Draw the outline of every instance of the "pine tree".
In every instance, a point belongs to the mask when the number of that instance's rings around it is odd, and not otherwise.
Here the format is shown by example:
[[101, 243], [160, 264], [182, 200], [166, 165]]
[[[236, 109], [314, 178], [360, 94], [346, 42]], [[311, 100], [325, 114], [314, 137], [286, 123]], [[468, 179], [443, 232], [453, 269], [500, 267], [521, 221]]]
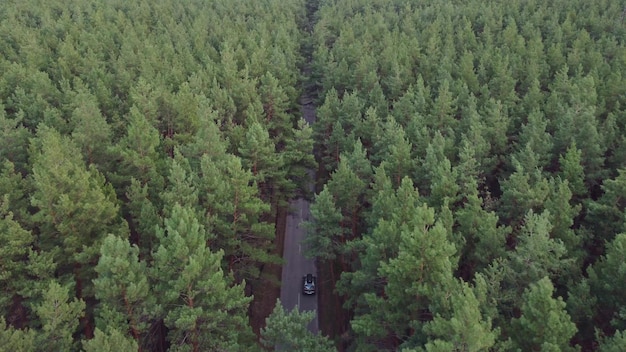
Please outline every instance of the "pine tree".
[[177, 204], [185, 206], [194, 209], [199, 208], [199, 197], [196, 185], [197, 183], [195, 175], [192, 171], [189, 162], [180, 152], [177, 147], [174, 150], [174, 157], [169, 161], [170, 167], [166, 188], [160, 195], [163, 202], [163, 213], [164, 217], [168, 217], [171, 213], [171, 209]]
[[495, 343], [498, 332], [492, 330], [491, 322], [490, 318], [484, 319], [479, 309], [479, 303], [472, 290], [473, 289], [463, 282], [459, 292], [453, 293], [450, 299], [452, 311], [449, 319], [439, 314], [435, 315], [434, 319], [425, 325], [424, 329], [431, 338], [426, 345], [426, 351], [463, 351], [472, 352], [489, 350]]
[[566, 258], [567, 249], [561, 240], [550, 236], [553, 226], [550, 221], [550, 214], [547, 210], [540, 214], [535, 214], [530, 210], [524, 218], [524, 224], [519, 235], [516, 240], [516, 244], [515, 251], [508, 252], [508, 261], [505, 267], [505, 271], [509, 274], [505, 280], [509, 284], [508, 286], [519, 293], [530, 284], [537, 281], [546, 276], [550, 278], [557, 278], [563, 270], [569, 267], [571, 260]]
[[[528, 154], [528, 150], [532, 151], [536, 157], [536, 164], [534, 165], [540, 169], [544, 169], [552, 159], [551, 151], [553, 146], [552, 137], [549, 133], [546, 132], [547, 122], [540, 110], [534, 110], [528, 114], [528, 120], [521, 128], [518, 141], [519, 149], [516, 158], [521, 161], [524, 160], [524, 156]], [[528, 167], [528, 164], [522, 163], [524, 167]]]
[[[549, 192], [549, 183], [542, 175], [541, 171], [535, 167], [535, 168], [528, 169], [516, 160], [514, 158], [515, 172], [502, 182], [502, 197], [499, 199], [501, 204], [500, 209], [501, 218], [511, 224], [516, 226], [522, 218], [529, 210], [540, 211]], [[532, 151], [527, 151], [527, 154], [532, 154]], [[536, 165], [535, 160], [530, 163]]]
[[625, 200], [626, 190], [626, 168], [617, 169], [618, 175], [612, 179], [606, 179], [601, 187], [604, 192], [598, 201], [592, 201], [588, 203], [588, 213], [585, 220], [588, 224], [589, 228], [593, 230], [595, 246], [602, 246], [602, 241], [609, 241], [613, 239], [615, 235], [626, 230], [624, 223], [626, 208]]
[[35, 340], [38, 350], [53, 351], [68, 351], [75, 350], [76, 342], [73, 337], [79, 325], [79, 318], [84, 315], [85, 306], [85, 302], [75, 298], [69, 302], [69, 288], [61, 286], [57, 282], [51, 281], [46, 291], [42, 293], [42, 303], [34, 307], [34, 309], [42, 325], [42, 331], [38, 333]]
[[455, 203], [457, 200], [459, 188], [457, 181], [456, 169], [453, 169], [450, 161], [445, 154], [445, 146], [446, 140], [441, 134], [437, 133], [431, 144], [427, 148], [426, 153], [426, 157], [422, 165], [422, 170], [426, 173], [430, 191], [429, 198], [429, 205], [436, 207], [440, 207], [446, 199], [450, 203]]
[[411, 176], [415, 167], [412, 162], [412, 157], [411, 152], [413, 147], [406, 136], [404, 130], [393, 118], [389, 118], [383, 125], [383, 129], [374, 146], [371, 159], [375, 162], [380, 163], [385, 162], [384, 166], [387, 174], [391, 176], [396, 186], [400, 185], [402, 179], [407, 176]]
[[172, 346], [182, 349], [190, 349], [194, 351], [221, 349], [244, 350], [249, 346], [251, 334], [247, 321], [246, 312], [251, 298], [244, 295], [244, 283], [240, 285], [232, 285], [221, 269], [223, 251], [213, 252], [206, 246], [208, 235], [196, 218], [193, 210], [175, 204], [170, 218], [165, 219], [163, 228], [158, 231], [160, 244], [153, 254], [154, 260], [150, 275], [156, 283], [155, 290], [159, 298], [158, 303], [165, 310], [164, 323], [169, 328], [168, 338]]
[[0, 350], [4, 351], [27, 352], [36, 352], [37, 350], [36, 340], [37, 332], [34, 330], [24, 330], [16, 329], [10, 326], [7, 326], [3, 316], [0, 316]]
[[[573, 228], [575, 219], [581, 211], [582, 207], [580, 204], [572, 205], [572, 193], [568, 181], [563, 181], [559, 178], [549, 180], [550, 186], [550, 193], [545, 202], [545, 208], [550, 214], [550, 222], [553, 226], [551, 233], [552, 237], [563, 242], [567, 250], [567, 257], [580, 261], [583, 257], [581, 250], [582, 237]], [[573, 273], [576, 270], [567, 270]]]
[[[456, 212], [455, 217], [458, 224], [457, 230], [460, 236], [465, 242], [463, 247], [456, 247], [463, 252], [461, 266], [468, 270], [468, 275], [480, 271], [489, 265], [497, 258], [501, 258], [505, 257], [505, 247], [507, 236], [511, 233], [511, 228], [507, 226], [502, 226], [498, 224], [499, 220], [498, 216], [492, 211], [488, 211], [484, 209], [484, 202], [478, 195], [476, 187], [473, 187], [465, 196], [467, 199], [463, 207]], [[457, 246], [461, 244], [456, 242]]]
[[319, 335], [315, 335], [308, 330], [307, 326], [315, 316], [315, 312], [311, 311], [300, 312], [297, 307], [287, 313], [278, 299], [272, 312], [266, 319], [266, 325], [261, 332], [261, 342], [265, 347], [270, 349], [276, 347], [281, 350], [294, 351], [328, 352], [336, 350], [332, 343], [327, 337]]
[[[100, 258], [95, 269], [99, 276], [94, 281], [96, 297], [100, 302], [99, 311], [99, 320], [96, 324], [101, 327], [100, 336], [96, 333], [95, 337], [96, 341], [109, 338], [103, 333], [106, 332], [113, 337], [120, 335], [119, 331], [130, 331], [131, 336], [141, 352], [145, 336], [151, 324], [160, 313], [155, 301], [156, 295], [150, 285], [147, 268], [145, 262], [139, 260], [139, 250], [137, 246], [131, 246], [128, 241], [110, 234], [104, 240], [100, 252]], [[91, 345], [96, 346], [96, 342], [90, 342]]]
[[99, 329], [95, 330], [94, 338], [89, 340], [83, 340], [82, 344], [84, 352], [134, 352], [139, 350], [137, 342], [126, 336], [116, 329], [109, 329], [108, 334]]
[[1, 97], [0, 100], [0, 138], [3, 142], [0, 148], [0, 161], [4, 161], [6, 159], [16, 165], [17, 170], [24, 172], [28, 169], [28, 155], [26, 146], [29, 145], [27, 141], [30, 136], [30, 134], [26, 128], [22, 125], [22, 115], [19, 115], [15, 118], [7, 118], [5, 110], [5, 106], [1, 104]]
[[151, 125], [147, 117], [143, 115], [137, 107], [131, 107], [127, 120], [127, 133], [113, 149], [112, 153], [119, 155], [118, 168], [111, 177], [118, 192], [128, 186], [128, 182], [133, 178], [139, 181], [143, 185], [148, 184], [151, 192], [150, 199], [156, 200], [164, 185], [163, 168], [163, 163], [159, 154], [159, 148], [161, 143], [158, 130]]
[[[29, 280], [27, 279], [29, 272], [29, 256], [32, 251], [31, 247], [34, 241], [34, 237], [31, 232], [24, 229], [14, 220], [12, 213], [7, 211], [8, 198], [5, 194], [4, 200], [0, 200], [0, 242], [4, 244], [0, 248], [0, 257], [3, 258], [0, 262], [0, 285], [2, 294], [0, 294], [0, 317], [11, 316], [8, 313], [14, 310], [17, 302], [17, 307], [20, 306], [21, 295], [26, 288], [30, 286]], [[20, 326], [23, 322], [19, 321], [15, 322], [9, 321], [9, 323], [18, 323]]]
[[447, 241], [448, 235], [444, 227], [440, 222], [434, 223], [434, 210], [424, 205], [416, 208], [411, 219], [400, 230], [397, 256], [390, 258], [388, 262], [382, 260], [378, 273], [385, 284], [382, 291], [366, 292], [363, 297], [367, 306], [366, 313], [355, 317], [352, 321], [352, 327], [357, 334], [365, 338], [385, 339], [390, 337], [397, 344], [412, 338], [417, 343], [422, 340], [422, 324], [427, 320], [428, 312], [444, 314], [448, 304], [445, 298], [452, 288], [453, 281], [452, 272], [455, 266], [451, 259], [455, 252], [454, 245]]
[[125, 205], [124, 213], [128, 214], [128, 221], [131, 233], [130, 240], [133, 244], [138, 246], [140, 250], [140, 257], [145, 258], [149, 256], [157, 242], [154, 232], [154, 228], [160, 225], [162, 221], [157, 211], [154, 201], [150, 199], [150, 192], [148, 191], [149, 185], [143, 184], [132, 176], [130, 185], [125, 195], [128, 201]]
[[270, 137], [267, 128], [261, 125], [260, 122], [252, 121], [246, 132], [245, 139], [239, 147], [238, 151], [241, 156], [244, 167], [252, 171], [253, 176], [259, 188], [259, 192], [262, 199], [272, 205], [274, 211], [281, 201], [285, 201], [284, 196], [282, 192], [286, 185], [284, 165], [284, 161], [281, 155], [276, 152], [276, 147], [274, 142]]
[[0, 195], [2, 195], [0, 201], [7, 210], [13, 213], [14, 219], [24, 226], [28, 226], [32, 225], [31, 216], [28, 209], [30, 203], [29, 194], [31, 190], [31, 185], [27, 178], [24, 178], [21, 173], [16, 170], [14, 165], [10, 160], [5, 160], [0, 167]]
[[562, 179], [567, 180], [573, 196], [577, 198], [583, 198], [587, 193], [586, 185], [584, 184], [585, 176], [583, 167], [581, 163], [582, 154], [581, 150], [577, 148], [575, 142], [567, 149], [566, 153], [559, 156], [559, 163], [561, 171], [561, 175]]
[[109, 156], [107, 153], [111, 146], [112, 130], [99, 109], [97, 98], [88, 92], [85, 86], [81, 88], [74, 98], [73, 104], [74, 108], [71, 118], [73, 126], [72, 138], [81, 149], [82, 154], [88, 165], [93, 163], [103, 172], [109, 170]]
[[597, 262], [587, 270], [589, 281], [590, 292], [596, 297], [598, 306], [596, 313], [596, 318], [600, 327], [605, 328], [609, 325], [623, 331], [626, 327], [626, 300], [623, 294], [626, 284], [625, 278], [626, 268], [623, 258], [626, 251], [626, 234], [618, 234], [611, 242], [606, 244], [606, 254]]
[[624, 346], [626, 346], [626, 333], [623, 331], [617, 331], [614, 335], [608, 338], [601, 339], [600, 345], [598, 351], [603, 352], [619, 352], [623, 350]]
[[365, 194], [367, 187], [367, 180], [362, 180], [354, 171], [348, 161], [342, 154], [342, 158], [338, 165], [337, 170], [331, 174], [331, 178], [327, 183], [328, 191], [332, 194], [336, 205], [343, 215], [340, 225], [348, 230], [343, 232], [349, 237], [341, 239], [343, 243], [344, 241], [357, 238], [360, 221], [360, 213], [362, 209], [362, 200]]
[[[65, 282], [71, 277], [76, 283], [76, 297], [83, 298], [93, 297], [91, 280], [95, 275], [93, 267], [102, 239], [106, 233], [122, 233], [126, 224], [119, 218], [115, 195], [110, 185], [106, 184], [103, 176], [93, 168], [86, 169], [77, 146], [68, 138], [60, 136], [55, 130], [41, 126], [32, 147], [34, 191], [31, 198], [31, 204], [38, 210], [33, 218], [40, 230], [36, 245], [41, 251], [51, 253], [57, 265], [57, 275]], [[87, 336], [91, 333], [87, 325]]]
[[323, 261], [331, 261], [336, 259], [344, 250], [342, 240], [345, 236], [346, 229], [342, 228], [342, 221], [343, 217], [339, 208], [338, 209], [333, 196], [326, 185], [323, 190], [316, 196], [315, 201], [311, 206], [310, 210], [313, 221], [307, 224], [308, 233], [305, 239], [309, 253], [313, 257], [319, 258]]
[[220, 157], [210, 158], [206, 155], [201, 158], [199, 186], [203, 211], [203, 222], [210, 231], [210, 248], [217, 250], [223, 250], [225, 263], [224, 267], [233, 272], [238, 282], [244, 280], [251, 281], [259, 279], [259, 268], [266, 263], [277, 262], [278, 258], [273, 253], [273, 241], [275, 234], [273, 225], [267, 222], [270, 206], [260, 198], [259, 191], [252, 173], [242, 167], [241, 159], [233, 155], [224, 155]]
[[278, 79], [268, 72], [260, 78], [259, 94], [263, 105], [264, 118], [263, 123], [267, 125], [270, 135], [276, 144], [282, 144], [289, 140], [293, 132], [293, 128], [291, 122], [291, 117], [288, 113], [290, 106], [289, 97], [281, 85]]
[[[306, 197], [310, 197], [309, 191], [312, 180], [308, 170], [315, 170], [317, 166], [313, 152], [314, 141], [313, 138], [313, 130], [303, 119], [299, 119], [297, 127], [293, 132], [293, 137], [286, 140], [285, 148], [282, 152], [282, 156], [285, 165], [288, 169], [286, 176], [291, 182], [296, 192], [303, 193]], [[288, 193], [286, 197], [291, 198], [296, 194]]]
[[545, 277], [530, 285], [529, 289], [525, 290], [523, 297], [523, 304], [521, 308], [521, 317], [512, 321], [515, 331], [513, 338], [514, 342], [521, 350], [564, 351], [576, 351], [577, 349], [570, 346], [570, 340], [577, 330], [574, 324], [565, 309], [566, 305], [561, 297], [553, 298], [554, 288], [549, 278]]

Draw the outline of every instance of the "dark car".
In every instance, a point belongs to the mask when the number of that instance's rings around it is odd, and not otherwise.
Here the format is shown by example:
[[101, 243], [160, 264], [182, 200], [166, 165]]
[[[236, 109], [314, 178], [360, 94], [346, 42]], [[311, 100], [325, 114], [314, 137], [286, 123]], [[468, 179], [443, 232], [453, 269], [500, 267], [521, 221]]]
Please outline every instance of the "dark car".
[[314, 295], [316, 292], [316, 277], [311, 274], [307, 274], [306, 276], [303, 276], [303, 294], [308, 295]]

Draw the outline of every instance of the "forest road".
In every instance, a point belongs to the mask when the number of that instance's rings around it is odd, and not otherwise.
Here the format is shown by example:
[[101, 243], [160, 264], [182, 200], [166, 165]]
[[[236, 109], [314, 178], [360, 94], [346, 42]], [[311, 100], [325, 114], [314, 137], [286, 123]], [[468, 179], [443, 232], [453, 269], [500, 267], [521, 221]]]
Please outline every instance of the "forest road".
[[[298, 198], [290, 201], [290, 212], [286, 220], [286, 229], [283, 253], [284, 265], [283, 265], [281, 281], [281, 301], [285, 310], [290, 311], [298, 305], [300, 311], [316, 311], [315, 317], [311, 322], [308, 327], [311, 332], [317, 334], [319, 330], [317, 310], [317, 295], [308, 296], [302, 294], [302, 277], [309, 273], [317, 276], [317, 271], [314, 259], [309, 259], [305, 257], [306, 249], [303, 241], [306, 235], [306, 232], [303, 226], [303, 222], [310, 219], [309, 201], [302, 198]], [[311, 100], [304, 95], [301, 99], [303, 116], [310, 125], [315, 121], [315, 108]], [[314, 171], [310, 169], [311, 182], [310, 186], [313, 190], [313, 182], [315, 175]]]

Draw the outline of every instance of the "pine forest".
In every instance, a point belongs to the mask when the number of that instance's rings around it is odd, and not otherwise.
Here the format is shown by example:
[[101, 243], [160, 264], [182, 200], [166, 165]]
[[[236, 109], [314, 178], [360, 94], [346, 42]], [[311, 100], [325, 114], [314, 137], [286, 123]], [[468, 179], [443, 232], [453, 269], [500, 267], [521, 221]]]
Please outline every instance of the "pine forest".
[[[0, 351], [20, 352], [217, 351], [430, 351], [587, 351], [618, 352], [626, 350], [626, 2], [614, 0], [2, 0], [0, 10]], [[305, 223], [307, 256], [316, 260], [319, 288], [317, 313], [282, 309], [279, 299], [285, 224], [292, 199], [310, 200], [310, 219]], [[301, 113], [305, 100], [315, 106], [316, 122], [307, 124]], [[320, 333], [305, 327], [318, 314]]]

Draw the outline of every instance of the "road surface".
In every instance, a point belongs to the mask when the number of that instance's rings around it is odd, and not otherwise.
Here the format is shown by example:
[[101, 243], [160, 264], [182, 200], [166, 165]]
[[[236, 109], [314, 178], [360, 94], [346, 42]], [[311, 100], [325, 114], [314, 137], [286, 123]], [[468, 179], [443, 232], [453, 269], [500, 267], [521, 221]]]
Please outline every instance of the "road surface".
[[[308, 273], [317, 276], [317, 271], [314, 260], [305, 258], [304, 254], [306, 250], [305, 246], [302, 242], [306, 234], [302, 222], [310, 219], [309, 202], [301, 198], [290, 201], [290, 212], [286, 220], [286, 229], [283, 253], [283, 258], [285, 263], [282, 269], [281, 286], [281, 301], [285, 310], [290, 311], [297, 306], [300, 311], [316, 311], [315, 319], [309, 325], [309, 330], [317, 334], [319, 330], [317, 315], [317, 295], [309, 296], [302, 295], [302, 277]], [[302, 108], [302, 113], [306, 121], [311, 125], [315, 120], [315, 108], [311, 100], [304, 96], [301, 98]], [[309, 173], [311, 177], [311, 189], [313, 188], [314, 172], [312, 169]]]

